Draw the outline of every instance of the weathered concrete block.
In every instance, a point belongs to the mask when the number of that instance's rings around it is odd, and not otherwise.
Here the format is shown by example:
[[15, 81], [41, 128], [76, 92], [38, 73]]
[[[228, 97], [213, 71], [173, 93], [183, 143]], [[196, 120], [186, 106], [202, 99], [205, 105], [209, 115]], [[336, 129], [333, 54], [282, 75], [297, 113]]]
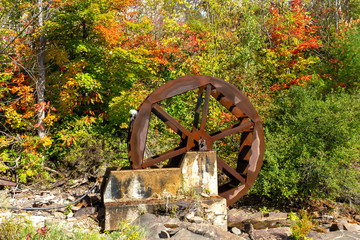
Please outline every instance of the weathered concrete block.
[[110, 203], [105, 203], [105, 230], [117, 230], [119, 227], [119, 221], [125, 220], [131, 222], [133, 221], [143, 214], [148, 213], [154, 213], [157, 206], [163, 202], [163, 200], [157, 200], [159, 201], [151, 200], [146, 200], [142, 201], [133, 201], [118, 203], [120, 202]]
[[[105, 206], [105, 230], [114, 230], [118, 229], [118, 225], [121, 220], [126, 220], [131, 222], [144, 213], [154, 213], [160, 206], [169, 206], [168, 198], [169, 196], [173, 204], [180, 206], [182, 202], [188, 202], [189, 204], [195, 200], [183, 195], [179, 193], [180, 186], [185, 190], [191, 190], [195, 189], [200, 194], [207, 197], [198, 199], [199, 203], [199, 210], [203, 215], [200, 216], [205, 220], [224, 229], [227, 229], [227, 214], [226, 199], [218, 196], [217, 167], [216, 151], [205, 151], [203, 152], [189, 152], [185, 154], [180, 168], [145, 169], [139, 170], [129, 170], [111, 171], [102, 189], [104, 206]], [[205, 195], [200, 193], [206, 193]]]
[[184, 157], [182, 163], [180, 167], [183, 178], [183, 187], [185, 190], [196, 189], [201, 192], [206, 191], [210, 196], [214, 196], [218, 195], [217, 167], [216, 151], [205, 151], [201, 152], [187, 152]]
[[106, 183], [103, 197], [104, 203], [117, 201], [119, 200], [124, 201], [142, 199], [150, 198], [155, 194], [167, 194], [175, 196], [181, 185], [181, 171], [177, 168], [167, 168], [165, 169], [153, 169], [133, 170], [111, 171], [107, 183]]

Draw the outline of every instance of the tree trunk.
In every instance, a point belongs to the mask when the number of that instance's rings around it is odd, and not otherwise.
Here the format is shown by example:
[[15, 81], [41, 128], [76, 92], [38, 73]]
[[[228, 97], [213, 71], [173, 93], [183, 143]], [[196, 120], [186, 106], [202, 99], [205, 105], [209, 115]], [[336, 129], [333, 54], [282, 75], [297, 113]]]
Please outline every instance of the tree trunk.
[[[46, 135], [44, 123], [43, 119], [45, 118], [45, 47], [46, 41], [45, 36], [41, 34], [39, 38], [39, 42], [38, 59], [37, 57], [38, 65], [39, 77], [36, 84], [37, 96], [37, 101], [39, 108], [37, 115], [38, 113], [38, 134], [40, 138], [42, 138]], [[38, 0], [39, 14], [38, 20], [40, 32], [42, 29], [43, 25], [44, 9], [42, 0]]]

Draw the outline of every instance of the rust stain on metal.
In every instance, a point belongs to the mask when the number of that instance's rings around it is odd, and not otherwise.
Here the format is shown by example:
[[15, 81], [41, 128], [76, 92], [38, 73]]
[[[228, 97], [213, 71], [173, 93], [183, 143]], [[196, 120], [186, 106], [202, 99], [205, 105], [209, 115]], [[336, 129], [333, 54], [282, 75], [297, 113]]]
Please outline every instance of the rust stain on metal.
[[[221, 159], [217, 157], [218, 168], [232, 180], [224, 186], [219, 186], [219, 195], [227, 199], [228, 206], [233, 204], [244, 195], [255, 181], [262, 165], [265, 147], [263, 130], [259, 115], [247, 97], [235, 87], [229, 83], [221, 79], [207, 76], [196, 75], [182, 77], [168, 82], [149, 95], [143, 102], [138, 109], [138, 113], [132, 127], [132, 131], [130, 139], [130, 150], [129, 155], [133, 169], [137, 169], [146, 168], [160, 162], [177, 157], [178, 158], [190, 151], [211, 150], [215, 141], [235, 133], [243, 133], [239, 144], [241, 145], [237, 161], [237, 167], [234, 169], [229, 166]], [[146, 140], [151, 111], [161, 120], [176, 133], [182, 138], [182, 145], [153, 157], [144, 160], [144, 152], [146, 144]], [[163, 100], [198, 88], [198, 95], [194, 117], [194, 121], [191, 133], [173, 117], [168, 114], [158, 103]], [[209, 107], [210, 96], [214, 98], [241, 122], [217, 132], [213, 133], [207, 133], [205, 129]], [[199, 113], [203, 101], [203, 112]], [[202, 115], [201, 122], [198, 120]]]

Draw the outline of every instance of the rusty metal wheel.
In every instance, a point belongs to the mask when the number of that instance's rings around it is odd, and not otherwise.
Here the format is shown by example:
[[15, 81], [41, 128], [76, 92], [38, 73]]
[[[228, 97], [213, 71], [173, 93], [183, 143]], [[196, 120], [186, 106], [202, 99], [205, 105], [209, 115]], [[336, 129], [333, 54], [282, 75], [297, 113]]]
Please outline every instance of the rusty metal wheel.
[[[240, 91], [232, 85], [218, 78], [213, 77], [196, 75], [183, 77], [168, 82], [150, 94], [142, 103], [138, 109], [137, 117], [133, 123], [130, 141], [130, 148], [129, 155], [133, 169], [146, 168], [169, 159], [169, 164], [173, 166], [179, 165], [182, 156], [189, 151], [195, 151], [203, 149], [212, 150], [215, 141], [236, 133], [240, 133], [239, 144], [239, 151], [236, 161], [236, 167], [231, 167], [224, 160], [217, 156], [218, 169], [227, 176], [230, 181], [219, 186], [219, 195], [227, 199], [228, 206], [232, 204], [241, 198], [249, 189], [256, 179], [262, 165], [264, 150], [264, 137], [262, 125], [258, 114], [246, 96]], [[177, 147], [152, 157], [144, 159], [144, 154], [151, 112], [156, 116], [170, 128], [181, 137], [181, 141]], [[163, 100], [198, 89], [198, 93], [195, 110], [192, 129], [189, 130], [181, 124], [174, 117], [169, 115], [158, 103]], [[227, 109], [237, 120], [235, 124], [228, 126], [220, 131], [212, 132], [207, 132], [206, 129], [210, 98], [214, 98], [217, 102]]]

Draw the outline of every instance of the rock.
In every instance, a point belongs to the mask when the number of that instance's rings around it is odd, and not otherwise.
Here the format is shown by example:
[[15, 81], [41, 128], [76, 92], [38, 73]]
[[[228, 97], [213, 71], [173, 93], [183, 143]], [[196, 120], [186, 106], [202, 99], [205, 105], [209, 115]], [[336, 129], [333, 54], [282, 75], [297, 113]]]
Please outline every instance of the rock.
[[354, 218], [356, 221], [360, 222], [360, 215], [355, 215]]
[[312, 239], [319, 239], [322, 235], [323, 234], [315, 231], [310, 231], [306, 236], [309, 240], [309, 238]]
[[[162, 238], [159, 236], [163, 236], [164, 233], [162, 232], [166, 232], [166, 227], [161, 223], [155, 223], [149, 228], [146, 229], [148, 230], [147, 233], [148, 233], [146, 237], [147, 237], [147, 239], [158, 239]], [[170, 235], [167, 232], [166, 236]]]
[[163, 239], [166, 238], [170, 238], [170, 234], [166, 231], [162, 230], [159, 234], [159, 238]]
[[213, 239], [230, 240], [244, 240], [244, 238], [233, 234], [219, 227], [214, 226], [213, 229], [214, 229], [216, 233], [216, 237]]
[[232, 230], [230, 231], [236, 235], [241, 235], [241, 230], [240, 229], [236, 227], [232, 227], [231, 229]]
[[67, 197], [67, 200], [71, 201], [71, 202], [76, 200], [75, 197], [70, 195], [70, 196]]
[[32, 222], [34, 226], [39, 227], [40, 227], [44, 226], [47, 218], [43, 216], [30, 216], [29, 218], [31, 222]]
[[77, 211], [81, 209], [81, 207], [76, 206], [72, 206], [72, 210], [75, 211]]
[[17, 207], [21, 209], [22, 208], [32, 208], [33, 206], [30, 200], [29, 202], [27, 199], [23, 200], [20, 200], [14, 203], [12, 203], [12, 205]]
[[18, 193], [20, 194], [15, 194], [13, 197], [16, 199], [22, 199], [26, 197], [26, 194], [24, 193]]
[[345, 230], [354, 232], [356, 231], [360, 231], [360, 225], [355, 223], [346, 223], [343, 225]]
[[189, 208], [190, 202], [188, 201], [177, 201], [176, 204], [179, 210], [181, 210]]
[[46, 202], [43, 197], [37, 196], [34, 197], [36, 198], [32, 200], [35, 202]]
[[166, 221], [163, 221], [165, 227], [170, 228], [178, 228], [180, 226], [181, 222], [178, 218], [171, 218]]
[[96, 213], [96, 208], [94, 207], [87, 207], [83, 208], [80, 208], [74, 215], [75, 218], [79, 218], [82, 219], [88, 217], [90, 215], [92, 215]]
[[66, 218], [66, 215], [62, 214], [64, 213], [58, 212], [54, 212], [53, 214], [56, 219], [61, 220]]
[[198, 224], [190, 224], [186, 229], [191, 232], [202, 236], [207, 238], [208, 239], [218, 239], [227, 240], [225, 239], [234, 240], [243, 240], [243, 238], [237, 236], [219, 227], [208, 224], [202, 223]]
[[283, 240], [288, 239], [291, 234], [291, 231], [289, 227], [281, 227], [277, 228], [267, 229], [258, 230], [254, 230], [252, 236], [253, 239], [272, 240]]
[[341, 223], [333, 223], [330, 228], [330, 231], [335, 231], [344, 230], [344, 225]]
[[69, 212], [66, 216], [67, 219], [71, 218], [75, 215], [74, 214], [73, 212]]
[[322, 217], [322, 221], [325, 222], [329, 223], [333, 221], [334, 220], [334, 216], [326, 214], [325, 213]]
[[338, 239], [340, 240], [340, 239], [344, 240], [346, 239], [351, 240], [355, 240], [359, 238], [344, 238], [344, 231], [334, 231], [336, 232], [331, 232], [323, 234], [314, 235], [313, 239], [320, 240]]
[[68, 217], [67, 220], [69, 222], [76, 222], [79, 220], [73, 217]]
[[249, 222], [245, 222], [243, 226], [243, 228], [244, 232], [249, 234], [250, 235], [253, 233], [254, 229], [253, 225], [251, 225], [253, 224]]
[[265, 219], [262, 220], [271, 221], [277, 221], [286, 220], [288, 217], [288, 213], [280, 212], [271, 212], [263, 215]]
[[332, 211], [332, 212], [335, 218], [336, 217], [337, 217], [341, 215], [341, 210], [337, 205]]
[[176, 234], [180, 229], [181, 228], [167, 228], [167, 231], [170, 236], [172, 236]]
[[185, 215], [185, 219], [189, 221], [190, 222], [192, 221], [190, 221], [194, 216], [195, 218], [195, 213], [193, 212], [191, 212]]
[[188, 230], [192, 232], [203, 236], [209, 238], [215, 238], [216, 234], [215, 229], [214, 231], [214, 226], [207, 224], [191, 224], [191, 225], [187, 227], [187, 231]]
[[246, 212], [242, 210], [239, 210], [234, 208], [228, 211], [227, 220], [228, 227], [237, 227], [241, 226], [243, 222], [249, 219], [249, 214]]
[[180, 229], [184, 229], [182, 228], [186, 229], [191, 225], [193, 225], [191, 223], [187, 222], [181, 222], [179, 226]]
[[258, 213], [255, 213], [249, 216], [247, 221], [250, 221], [252, 223], [256, 222], [263, 221], [263, 214], [260, 212], [256, 212]]
[[336, 220], [337, 223], [344, 224], [348, 223], [348, 221], [344, 218], [340, 218]]
[[154, 214], [146, 213], [140, 216], [135, 220], [132, 223], [141, 227], [145, 227], [149, 228], [153, 227], [151, 226], [160, 222], [159, 218], [157, 218]]
[[272, 212], [264, 214], [264, 215], [260, 212], [255, 213], [251, 214], [242, 210], [231, 209], [228, 213], [228, 227], [237, 227], [241, 229], [242, 230], [244, 230], [246, 223], [247, 222], [251, 223], [254, 229], [261, 229], [272, 228], [280, 226], [288, 225], [288, 214], [283, 212]]
[[42, 211], [34, 211], [30, 213], [33, 215], [38, 216], [42, 216], [47, 217], [51, 215], [50, 213]]
[[196, 223], [200, 223], [204, 221], [204, 219], [198, 216], [194, 216], [194, 217], [187, 219], [190, 221], [188, 222]]
[[209, 239], [209, 238], [199, 235], [185, 229], [182, 229], [176, 233], [171, 239], [180, 240], [190, 239], [193, 240], [205, 240]]
[[201, 207], [202, 206], [204, 210], [205, 220], [214, 225], [222, 228], [226, 231], [228, 227], [227, 224], [227, 204], [225, 199], [221, 200], [207, 203], [202, 203]]

